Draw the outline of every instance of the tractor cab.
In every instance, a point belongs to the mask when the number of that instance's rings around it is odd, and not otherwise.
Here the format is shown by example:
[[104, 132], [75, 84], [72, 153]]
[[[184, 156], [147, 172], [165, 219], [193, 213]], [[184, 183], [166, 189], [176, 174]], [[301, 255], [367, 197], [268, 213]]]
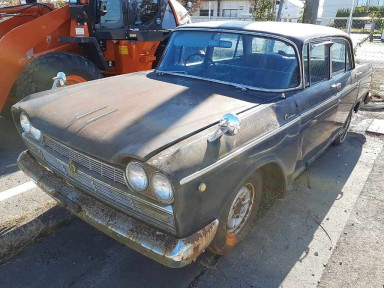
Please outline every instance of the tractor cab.
[[[186, 9], [175, 0], [98, 0], [89, 4], [82, 1], [72, 0], [69, 7], [71, 19], [71, 33], [69, 37], [61, 37], [59, 41], [78, 43], [86, 57], [91, 59], [97, 66], [107, 74], [121, 74], [149, 69], [157, 64], [157, 57], [161, 55], [164, 49], [171, 30], [180, 25], [185, 24], [191, 21]], [[126, 58], [130, 58], [129, 62], [134, 65], [125, 65]], [[103, 61], [101, 54], [104, 54], [105, 61]]]

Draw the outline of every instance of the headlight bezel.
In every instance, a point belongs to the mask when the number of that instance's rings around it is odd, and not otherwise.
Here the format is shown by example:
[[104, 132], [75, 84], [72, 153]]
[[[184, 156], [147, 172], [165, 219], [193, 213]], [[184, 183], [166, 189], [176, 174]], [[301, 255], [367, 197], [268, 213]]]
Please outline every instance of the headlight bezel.
[[[174, 201], [174, 187], [172, 182], [168, 176], [164, 173], [153, 167], [142, 162], [136, 160], [132, 160], [126, 165], [125, 174], [126, 183], [130, 190], [141, 195], [149, 198], [159, 204], [164, 205], [171, 205]], [[129, 179], [128, 172], [128, 168], [131, 163], [133, 164], [137, 164], [145, 171], [148, 181], [147, 185], [145, 189], [141, 189], [139, 190], [134, 187]], [[169, 185], [170, 189], [170, 193], [168, 193], [172, 196], [168, 199], [163, 198], [159, 196], [156, 191], [157, 187], [153, 180], [156, 179], [157, 175], [160, 175], [165, 178]]]
[[[173, 203], [174, 199], [174, 189], [171, 181], [165, 174], [160, 172], [157, 172], [153, 174], [151, 178], [151, 188], [154, 195], [156, 197], [158, 201], [165, 204], [169, 204]], [[165, 200], [160, 198], [158, 193], [156, 192], [156, 188], [154, 182], [155, 177], [158, 177], [156, 176], [164, 177], [165, 179], [168, 183], [170, 187], [170, 194], [171, 196], [169, 200]]]
[[[138, 192], [142, 192], [148, 189], [150, 180], [148, 176], [148, 174], [146, 170], [140, 162], [134, 161], [132, 161], [128, 163], [125, 170], [125, 175], [126, 181], [130, 188], [134, 190], [132, 191]], [[134, 187], [136, 186], [131, 183], [128, 170], [130, 165], [138, 165], [136, 166], [141, 168], [144, 173], [146, 177], [146, 184], [144, 188], [136, 188]]]

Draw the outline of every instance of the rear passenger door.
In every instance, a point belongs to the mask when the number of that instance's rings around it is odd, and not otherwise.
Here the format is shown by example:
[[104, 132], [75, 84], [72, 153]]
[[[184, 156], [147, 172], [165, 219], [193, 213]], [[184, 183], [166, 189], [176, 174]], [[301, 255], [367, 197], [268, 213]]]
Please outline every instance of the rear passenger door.
[[336, 121], [338, 102], [337, 94], [339, 89], [334, 87], [331, 77], [330, 56], [330, 48], [333, 43], [329, 40], [313, 41], [305, 45], [303, 52], [305, 83], [306, 88], [301, 92], [294, 96], [301, 115], [301, 128], [300, 132], [301, 142], [299, 161], [298, 165], [301, 166], [313, 158], [327, 143], [329, 139], [335, 132], [337, 128]]
[[331, 72], [332, 76], [333, 86], [337, 86], [338, 94], [338, 106], [336, 118], [336, 124], [338, 128], [342, 127], [347, 119], [350, 112], [353, 106], [356, 101], [358, 93], [358, 81], [355, 81], [352, 76], [353, 76], [352, 53], [351, 46], [349, 42], [342, 38], [332, 39], [333, 44], [331, 48]]

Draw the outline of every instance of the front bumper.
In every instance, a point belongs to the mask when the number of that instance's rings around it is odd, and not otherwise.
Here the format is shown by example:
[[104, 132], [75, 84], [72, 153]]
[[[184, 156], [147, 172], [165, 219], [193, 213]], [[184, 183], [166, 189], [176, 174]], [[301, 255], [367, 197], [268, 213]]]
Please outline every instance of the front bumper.
[[21, 170], [31, 177], [38, 186], [45, 192], [55, 199], [60, 204], [77, 216], [108, 235], [129, 247], [150, 258], [160, 263], [169, 267], [176, 268], [182, 267], [194, 261], [209, 245], [216, 233], [219, 220], [215, 220], [199, 231], [185, 238], [179, 239], [164, 233], [150, 226], [128, 216], [87, 195], [76, 188], [69, 184], [62, 178], [53, 173], [42, 166], [33, 159], [27, 151], [23, 151], [18, 158], [18, 165]]

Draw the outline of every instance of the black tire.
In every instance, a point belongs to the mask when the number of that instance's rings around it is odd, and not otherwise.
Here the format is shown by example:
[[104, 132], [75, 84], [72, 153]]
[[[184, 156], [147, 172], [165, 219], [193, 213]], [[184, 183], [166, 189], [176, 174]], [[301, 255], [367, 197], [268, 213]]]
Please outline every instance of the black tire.
[[[236, 244], [244, 240], [245, 237], [249, 231], [258, 214], [259, 209], [263, 194], [262, 187], [262, 178], [260, 173], [256, 172], [255, 174], [248, 178], [239, 185], [232, 194], [225, 207], [221, 216], [219, 220], [219, 225], [216, 234], [209, 247], [209, 250], [213, 253], [217, 255], [225, 255], [232, 251]], [[239, 230], [237, 231], [230, 232], [230, 229], [227, 224], [231, 209], [235, 199], [239, 192], [243, 187], [248, 185], [252, 185], [254, 189], [253, 205], [252, 205], [247, 218], [239, 226]]]
[[336, 139], [334, 140], [333, 144], [337, 146], [342, 144], [345, 140], [348, 133], [348, 132], [350, 125], [352, 117], [352, 111], [351, 111], [348, 116], [348, 117], [345, 122], [342, 129], [341, 129], [340, 133]]
[[24, 70], [18, 79], [16, 85], [16, 100], [18, 101], [31, 94], [42, 91], [48, 90], [52, 89], [53, 79], [57, 74], [59, 72], [64, 72], [67, 76], [74, 75], [82, 77], [87, 81], [89, 81], [102, 78], [100, 71], [90, 60], [78, 55], [66, 52], [55, 52], [42, 55], [36, 59], [32, 60]]

